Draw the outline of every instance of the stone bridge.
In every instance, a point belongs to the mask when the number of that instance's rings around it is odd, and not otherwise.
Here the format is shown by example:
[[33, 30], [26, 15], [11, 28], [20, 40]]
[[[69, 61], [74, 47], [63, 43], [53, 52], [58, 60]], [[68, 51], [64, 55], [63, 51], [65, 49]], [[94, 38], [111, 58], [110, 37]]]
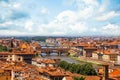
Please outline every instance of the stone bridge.
[[60, 56], [62, 55], [60, 54], [67, 53], [69, 49], [70, 48], [64, 47], [43, 47], [45, 48], [41, 48], [41, 53], [46, 53], [48, 57], [51, 53], [57, 53], [59, 57]]

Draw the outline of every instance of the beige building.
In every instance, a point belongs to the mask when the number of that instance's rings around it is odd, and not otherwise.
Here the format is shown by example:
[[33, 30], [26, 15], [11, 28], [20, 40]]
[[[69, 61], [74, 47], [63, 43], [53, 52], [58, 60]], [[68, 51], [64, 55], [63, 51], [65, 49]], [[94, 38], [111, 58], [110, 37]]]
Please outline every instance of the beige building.
[[19, 62], [23, 61], [23, 57], [22, 56], [18, 56], [13, 54], [14, 55], [8, 55], [7, 60], [8, 61], [15, 61]]
[[38, 66], [39, 68], [48, 67], [52, 67], [56, 66], [56, 61], [53, 59], [36, 59], [38, 58], [32, 60], [32, 64]]
[[46, 39], [46, 43], [49, 43], [54, 44], [55, 43], [55, 39], [51, 38], [47, 38], [49, 39]]
[[117, 57], [117, 64], [120, 64], [120, 53]]
[[96, 51], [92, 53], [92, 58], [95, 59], [106, 61], [113, 62], [114, 63], [118, 63], [118, 62], [120, 59], [120, 57], [119, 57], [117, 52], [116, 51], [108, 50], [104, 50], [106, 51], [101, 52], [103, 51]]
[[92, 57], [92, 53], [97, 50], [95, 47], [85, 47], [83, 52], [83, 56], [86, 57]]

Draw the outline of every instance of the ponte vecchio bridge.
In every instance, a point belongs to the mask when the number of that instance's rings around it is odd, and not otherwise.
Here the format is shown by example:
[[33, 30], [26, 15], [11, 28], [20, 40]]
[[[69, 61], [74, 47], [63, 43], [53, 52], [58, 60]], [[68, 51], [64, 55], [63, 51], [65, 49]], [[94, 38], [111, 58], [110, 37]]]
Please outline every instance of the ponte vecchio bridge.
[[41, 53], [45, 53], [48, 57], [51, 53], [55, 53], [59, 55], [57, 56], [61, 56], [61, 54], [64, 54], [68, 52], [69, 48], [68, 47], [64, 47], [54, 46], [41, 46]]

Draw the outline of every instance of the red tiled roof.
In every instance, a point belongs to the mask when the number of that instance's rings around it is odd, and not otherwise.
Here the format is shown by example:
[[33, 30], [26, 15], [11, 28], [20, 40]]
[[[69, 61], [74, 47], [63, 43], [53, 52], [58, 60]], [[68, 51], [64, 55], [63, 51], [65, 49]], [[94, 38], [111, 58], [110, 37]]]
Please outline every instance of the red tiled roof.
[[112, 69], [114, 70], [110, 72], [109, 75], [111, 77], [120, 77], [120, 69]]

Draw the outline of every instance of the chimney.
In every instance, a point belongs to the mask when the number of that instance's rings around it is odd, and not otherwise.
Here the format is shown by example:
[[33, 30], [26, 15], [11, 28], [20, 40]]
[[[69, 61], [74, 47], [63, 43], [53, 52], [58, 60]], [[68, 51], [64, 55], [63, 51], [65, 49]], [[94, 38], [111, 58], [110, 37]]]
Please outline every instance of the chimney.
[[108, 74], [109, 66], [110, 65], [106, 64], [101, 65], [103, 66], [103, 71], [104, 71], [102, 80], [110, 80], [108, 79], [109, 77], [109, 72]]

